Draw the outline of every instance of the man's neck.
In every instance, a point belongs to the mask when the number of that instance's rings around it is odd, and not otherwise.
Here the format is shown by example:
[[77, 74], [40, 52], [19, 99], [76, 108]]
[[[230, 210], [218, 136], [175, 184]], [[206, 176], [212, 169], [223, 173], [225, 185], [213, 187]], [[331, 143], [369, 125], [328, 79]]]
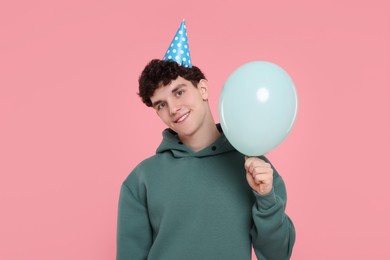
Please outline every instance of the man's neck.
[[195, 135], [187, 137], [180, 137], [181, 141], [187, 146], [191, 148], [193, 151], [197, 152], [205, 148], [216, 141], [220, 136], [221, 134], [216, 126], [214, 121], [210, 119], [210, 122], [205, 122], [205, 127], [201, 127], [197, 132]]

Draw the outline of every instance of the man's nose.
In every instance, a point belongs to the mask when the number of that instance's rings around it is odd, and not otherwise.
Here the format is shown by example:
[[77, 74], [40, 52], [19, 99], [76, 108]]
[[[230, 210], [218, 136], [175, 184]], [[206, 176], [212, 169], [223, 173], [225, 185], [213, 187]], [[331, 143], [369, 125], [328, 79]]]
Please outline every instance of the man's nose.
[[171, 115], [175, 115], [180, 109], [180, 105], [179, 102], [174, 101], [170, 101], [172, 102], [169, 102], [169, 107], [170, 113]]

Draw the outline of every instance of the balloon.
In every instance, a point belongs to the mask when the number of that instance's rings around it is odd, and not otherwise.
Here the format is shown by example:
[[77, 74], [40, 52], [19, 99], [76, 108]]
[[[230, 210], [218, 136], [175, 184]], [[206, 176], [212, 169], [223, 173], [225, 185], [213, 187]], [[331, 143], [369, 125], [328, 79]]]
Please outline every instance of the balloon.
[[219, 100], [219, 115], [222, 129], [226, 137], [233, 146], [240, 152], [248, 156], [260, 156], [272, 150], [280, 144], [288, 135], [294, 124], [297, 113], [297, 94], [293, 81], [287, 73], [280, 67], [273, 63], [262, 61], [254, 61], [245, 64], [236, 69], [228, 78], [223, 87]]

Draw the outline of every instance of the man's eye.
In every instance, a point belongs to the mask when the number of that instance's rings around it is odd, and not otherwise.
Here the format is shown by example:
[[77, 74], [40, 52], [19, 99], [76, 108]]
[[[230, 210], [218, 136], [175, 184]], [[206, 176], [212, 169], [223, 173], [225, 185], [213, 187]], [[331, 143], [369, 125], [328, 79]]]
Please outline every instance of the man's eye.
[[176, 92], [176, 96], [182, 96], [184, 93], [184, 91], [182, 90], [180, 90]]
[[165, 107], [165, 103], [160, 103], [159, 105], [158, 103], [157, 110], [159, 110]]

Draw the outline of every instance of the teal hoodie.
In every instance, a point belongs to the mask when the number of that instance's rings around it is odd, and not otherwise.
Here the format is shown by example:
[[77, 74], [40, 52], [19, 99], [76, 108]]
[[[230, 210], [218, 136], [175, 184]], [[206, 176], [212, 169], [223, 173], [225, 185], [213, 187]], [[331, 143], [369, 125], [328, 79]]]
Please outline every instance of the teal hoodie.
[[[295, 230], [292, 222], [285, 213], [286, 199], [286, 190], [283, 180], [274, 168], [274, 186], [272, 192], [266, 195], [261, 195], [253, 191], [247, 183], [244, 165], [244, 156], [234, 149], [223, 134], [212, 144], [197, 153], [180, 142], [176, 134], [167, 128], [163, 133], [163, 139], [155, 155], [141, 162], [126, 179], [122, 185], [119, 200], [117, 234], [117, 260], [138, 260], [142, 259], [157, 260], [218, 260], [240, 260], [251, 259], [251, 246], [253, 246], [258, 259], [279, 260], [289, 259], [295, 240]], [[260, 158], [269, 162], [264, 156]]]

